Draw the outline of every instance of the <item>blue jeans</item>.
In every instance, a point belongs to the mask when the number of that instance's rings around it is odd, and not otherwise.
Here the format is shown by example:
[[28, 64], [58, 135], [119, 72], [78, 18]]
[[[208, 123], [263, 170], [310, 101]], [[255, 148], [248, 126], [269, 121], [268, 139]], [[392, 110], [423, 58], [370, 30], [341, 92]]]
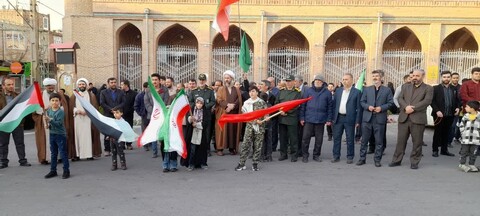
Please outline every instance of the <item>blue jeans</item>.
[[457, 124], [461, 119], [460, 120], [458, 114], [457, 116], [454, 116], [453, 122], [451, 126], [451, 128], [449, 132], [447, 144], [451, 144], [454, 138], [458, 139], [460, 138], [460, 134], [459, 130], [457, 126]]
[[153, 155], [157, 156], [158, 154], [158, 144], [157, 142], [153, 142], [146, 145], [151, 145], [152, 149]]
[[341, 115], [339, 115], [337, 119], [337, 120], [333, 126], [333, 137], [334, 141], [333, 150], [333, 158], [335, 159], [339, 159], [341, 155], [341, 150], [342, 136], [344, 131], [345, 131], [347, 147], [347, 159], [349, 160], [353, 160], [355, 152], [354, 148], [354, 140], [355, 124], [350, 124], [346, 122], [346, 117]]
[[57, 158], [59, 151], [62, 160], [64, 172], [69, 170], [69, 163], [67, 155], [66, 142], [66, 136], [62, 134], [50, 134], [50, 141], [51, 161], [51, 171], [56, 171], [57, 167]]
[[170, 169], [177, 168], [177, 153], [175, 152], [164, 152], [163, 164], [163, 168], [166, 169]]

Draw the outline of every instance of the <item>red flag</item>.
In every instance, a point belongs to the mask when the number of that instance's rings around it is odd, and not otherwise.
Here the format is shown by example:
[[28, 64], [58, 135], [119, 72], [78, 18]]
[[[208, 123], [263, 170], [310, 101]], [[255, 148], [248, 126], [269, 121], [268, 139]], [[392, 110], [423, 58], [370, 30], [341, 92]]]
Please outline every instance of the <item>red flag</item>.
[[219, 126], [223, 129], [224, 125], [227, 123], [231, 123], [248, 122], [259, 118], [276, 111], [281, 111], [279, 110], [286, 112], [298, 106], [303, 103], [308, 102], [311, 98], [310, 96], [309, 98], [290, 101], [284, 102], [265, 109], [255, 111], [247, 113], [239, 114], [226, 114], [222, 115], [218, 122]]
[[213, 23], [212, 26], [216, 30], [223, 35], [225, 41], [229, 40], [228, 39], [229, 33], [229, 21], [230, 9], [230, 5], [238, 1], [239, 0], [219, 0], [218, 9], [217, 14]]

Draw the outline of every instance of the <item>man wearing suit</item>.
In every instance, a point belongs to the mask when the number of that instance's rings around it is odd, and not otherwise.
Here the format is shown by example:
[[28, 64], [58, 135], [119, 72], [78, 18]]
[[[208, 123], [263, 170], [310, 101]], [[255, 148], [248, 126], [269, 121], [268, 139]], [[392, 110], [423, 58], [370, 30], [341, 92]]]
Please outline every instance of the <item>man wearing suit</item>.
[[431, 102], [432, 111], [431, 115], [435, 121], [435, 128], [433, 137], [432, 152], [432, 157], [438, 157], [438, 147], [442, 148], [441, 149], [440, 155], [452, 156], [456, 156], [448, 151], [448, 142], [449, 134], [453, 120], [455, 115], [458, 115], [460, 108], [460, 104], [454, 88], [450, 83], [451, 77], [451, 71], [443, 71], [441, 74], [442, 83], [434, 87], [432, 103]]
[[315, 136], [315, 143], [313, 153], [313, 160], [319, 162], [323, 161], [320, 158], [323, 141], [324, 129], [324, 125], [331, 125], [333, 114], [333, 103], [330, 91], [328, 91], [327, 86], [322, 75], [315, 75], [314, 80], [314, 86], [307, 89], [302, 98], [307, 98], [312, 97], [312, 99], [300, 105], [300, 124], [304, 127], [302, 139], [302, 154], [303, 158], [302, 162], [307, 163], [309, 155], [309, 146], [312, 136]]
[[[108, 88], [104, 90], [100, 93], [100, 104], [104, 111], [104, 115], [107, 117], [114, 118], [113, 114], [111, 110], [115, 107], [119, 107], [123, 108], [125, 101], [125, 96], [122, 90], [118, 89], [117, 86], [117, 82], [116, 78], [112, 77], [107, 79]], [[110, 156], [110, 142], [105, 135], [104, 144], [105, 157], [106, 156]]]
[[[273, 136], [272, 131], [273, 125], [271, 120], [266, 122], [265, 126], [264, 143], [263, 141], [262, 154], [261, 154], [263, 162], [271, 162], [272, 160], [272, 138]], [[262, 80], [259, 84], [260, 90], [261, 92], [259, 97], [267, 103], [267, 107], [272, 107], [275, 103], [276, 98], [275, 97], [270, 90], [271, 85], [270, 81], [266, 80]], [[274, 135], [278, 136], [277, 134]]]
[[416, 69], [413, 73], [412, 82], [408, 84], [404, 84], [402, 87], [401, 93], [398, 99], [400, 106], [400, 113], [398, 119], [398, 127], [397, 144], [395, 152], [393, 156], [392, 161], [389, 165], [391, 167], [400, 166], [404, 155], [408, 138], [411, 134], [413, 145], [410, 157], [411, 169], [417, 169], [422, 156], [422, 149], [424, 130], [427, 123], [426, 109], [431, 104], [433, 96], [433, 87], [422, 82], [425, 76], [425, 71], [422, 69]]
[[390, 106], [394, 106], [392, 93], [389, 88], [382, 85], [382, 80], [384, 76], [384, 72], [380, 70], [376, 70], [372, 72], [373, 84], [374, 85], [364, 88], [360, 103], [363, 109], [362, 126], [362, 139], [360, 153], [360, 158], [356, 165], [365, 165], [368, 143], [373, 132], [375, 139], [375, 150], [374, 161], [376, 167], [381, 167], [381, 161], [383, 153], [383, 144], [387, 119], [387, 112]]
[[[299, 75], [296, 75], [295, 78], [295, 88], [299, 89], [302, 98], [308, 88], [308, 86], [304, 85], [304, 83], [303, 76]], [[299, 150], [297, 154], [297, 157], [301, 157], [303, 156], [302, 151], [300, 151], [302, 148], [302, 143], [304, 126], [299, 123], [298, 128], [298, 140], [299, 140], [298, 144], [298, 148]]]
[[335, 91], [334, 98], [335, 106], [333, 114], [333, 132], [334, 138], [333, 155], [332, 164], [340, 161], [341, 144], [343, 132], [345, 131], [347, 143], [347, 164], [353, 163], [354, 153], [354, 133], [355, 127], [359, 127], [360, 123], [360, 107], [361, 91], [353, 87], [353, 75], [350, 73], [346, 73], [343, 77], [343, 87], [337, 88]]

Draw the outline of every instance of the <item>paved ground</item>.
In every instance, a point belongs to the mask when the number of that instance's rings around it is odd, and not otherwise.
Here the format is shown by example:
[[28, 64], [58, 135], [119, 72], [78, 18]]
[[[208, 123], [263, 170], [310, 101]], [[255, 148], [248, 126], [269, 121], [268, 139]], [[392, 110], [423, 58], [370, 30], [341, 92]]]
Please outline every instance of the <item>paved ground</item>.
[[[277, 162], [278, 152], [274, 152], [274, 162], [261, 164], [259, 173], [251, 171], [251, 161], [247, 162], [249, 170], [238, 172], [232, 170], [238, 162], [238, 156], [213, 156], [209, 158], [209, 169], [188, 172], [182, 167], [178, 173], [161, 173], [161, 158], [151, 159], [151, 153], [138, 148], [127, 152], [128, 171], [110, 171], [111, 158], [103, 157], [94, 161], [83, 161], [71, 163], [72, 178], [65, 180], [57, 178], [47, 180], [42, 177], [49, 171], [49, 167], [40, 165], [36, 161], [36, 152], [31, 131], [26, 137], [28, 159], [33, 163], [32, 167], [19, 167], [13, 144], [10, 145], [10, 168], [0, 170], [0, 215], [182, 215], [353, 215], [480, 215], [478, 208], [478, 191], [479, 173], [463, 173], [457, 169], [458, 157], [447, 157], [431, 158], [432, 129], [425, 132], [425, 140], [429, 147], [424, 147], [424, 155], [419, 170], [410, 170], [408, 156], [401, 167], [390, 168], [386, 165], [391, 160], [396, 138], [396, 124], [388, 125], [388, 146], [380, 169], [373, 166], [373, 155], [368, 156], [366, 165], [359, 167], [353, 164], [347, 165], [343, 156], [340, 163], [330, 164], [332, 143], [325, 140], [322, 155], [324, 162], [294, 163], [289, 161]], [[451, 152], [458, 154], [459, 148], [457, 144]], [[356, 159], [358, 159], [359, 145], [356, 145]], [[342, 144], [342, 154], [345, 155], [346, 146]], [[407, 149], [407, 156], [410, 152], [411, 143]]]

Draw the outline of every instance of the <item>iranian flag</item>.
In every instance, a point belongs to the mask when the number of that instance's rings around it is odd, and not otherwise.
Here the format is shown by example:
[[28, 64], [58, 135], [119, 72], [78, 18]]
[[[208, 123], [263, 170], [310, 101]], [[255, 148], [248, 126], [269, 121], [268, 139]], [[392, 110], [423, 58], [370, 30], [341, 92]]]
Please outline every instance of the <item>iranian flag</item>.
[[168, 123], [165, 125], [168, 132], [165, 136], [164, 143], [164, 152], [171, 152], [176, 151], [181, 157], [185, 159], [187, 155], [186, 144], [183, 134], [182, 124], [184, 119], [186, 115], [190, 110], [189, 102], [185, 93], [183, 88], [176, 96], [169, 108], [167, 117]]
[[228, 41], [229, 33], [229, 23], [230, 9], [230, 5], [236, 2], [238, 2], [238, 0], [218, 0], [218, 7], [216, 16], [213, 22], [212, 26], [215, 30], [223, 35], [225, 41]]
[[149, 88], [153, 98], [153, 107], [151, 116], [149, 124], [146, 128], [142, 134], [138, 139], [137, 145], [140, 147], [149, 143], [164, 139], [163, 137], [165, 133], [161, 133], [165, 120], [167, 112], [167, 108], [166, 108], [165, 104], [158, 93], [155, 89], [152, 82], [150, 77], [148, 78]]
[[32, 85], [19, 95], [16, 97], [1, 110], [0, 111], [0, 130], [7, 133], [11, 133], [20, 123], [25, 116], [39, 109], [44, 107], [43, 98], [42, 100], [40, 88], [37, 82], [33, 82], [35, 83]]

